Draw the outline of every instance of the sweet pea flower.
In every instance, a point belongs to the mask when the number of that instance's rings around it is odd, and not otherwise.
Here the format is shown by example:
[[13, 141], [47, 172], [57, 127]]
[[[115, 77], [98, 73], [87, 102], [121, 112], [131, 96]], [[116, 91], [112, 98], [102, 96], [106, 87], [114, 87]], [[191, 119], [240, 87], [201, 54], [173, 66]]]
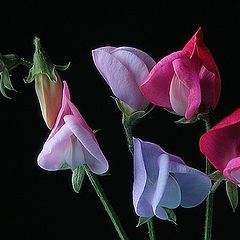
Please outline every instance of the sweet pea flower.
[[218, 170], [223, 173], [226, 179], [239, 186], [240, 186], [240, 150], [239, 146], [240, 142], [240, 108], [239, 108], [226, 117], [208, 131], [201, 136], [199, 142], [200, 150], [207, 158], [212, 165]]
[[143, 96], [139, 89], [139, 87], [143, 82], [149, 72], [156, 63], [148, 54], [138, 49], [130, 47], [115, 47], [107, 46], [98, 48], [92, 51], [92, 55], [94, 63], [96, 67], [104, 79], [111, 89], [114, 95], [125, 104], [130, 113], [136, 111], [145, 109], [149, 103]]
[[71, 103], [69, 90], [66, 82], [64, 80], [63, 85], [63, 90], [62, 105], [60, 110], [55, 124], [51, 132], [43, 146], [43, 148], [39, 155], [37, 160], [40, 167], [46, 170], [52, 171], [59, 170], [67, 164], [69, 168], [73, 170], [79, 166], [86, 164], [93, 173], [100, 174], [105, 173], [108, 169], [108, 163], [104, 155], [101, 150], [94, 134], [92, 130], [88, 125], [78, 110], [72, 102]]
[[63, 71], [67, 69], [70, 64], [62, 65], [56, 65], [52, 63], [49, 57], [46, 53], [42, 47], [40, 43], [40, 38], [36, 37], [35, 36], [34, 41], [35, 50], [33, 58], [33, 63], [29, 71], [28, 77], [25, 80], [25, 82], [30, 83], [34, 81], [35, 83], [35, 90], [39, 103], [44, 121], [49, 129], [52, 129], [54, 125], [60, 109], [62, 102], [62, 81], [58, 72], [58, 71]]
[[173, 209], [177, 208], [179, 206], [186, 208], [191, 208], [201, 204], [207, 196], [210, 190], [212, 184], [210, 178], [204, 173], [188, 166], [178, 157], [165, 152], [160, 146], [150, 142], [143, 141], [137, 138], [133, 138], [134, 150], [134, 172], [133, 195], [133, 204], [137, 215], [141, 217], [151, 217], [155, 215], [157, 217], [164, 220], [168, 219], [168, 215], [164, 208]]
[[220, 75], [216, 64], [209, 50], [203, 42], [203, 34], [201, 26], [187, 43], [182, 50], [174, 52], [160, 60], [152, 69], [142, 85], [139, 87], [146, 99], [156, 105], [173, 111], [178, 115], [183, 116], [187, 119], [190, 119], [199, 113], [205, 112], [210, 108], [215, 109], [219, 100], [221, 87]]

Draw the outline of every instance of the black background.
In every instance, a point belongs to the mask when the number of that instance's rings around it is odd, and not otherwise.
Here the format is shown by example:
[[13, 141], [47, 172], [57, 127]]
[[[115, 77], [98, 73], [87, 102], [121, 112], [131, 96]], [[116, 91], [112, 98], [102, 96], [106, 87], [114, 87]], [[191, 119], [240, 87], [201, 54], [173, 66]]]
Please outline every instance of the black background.
[[[108, 45], [115, 46], [132, 46], [145, 51], [157, 61], [169, 53], [181, 49], [200, 26], [203, 30], [205, 43], [211, 51], [219, 68], [222, 79], [222, 91], [220, 101], [211, 119], [214, 124], [240, 106], [239, 101], [239, 52], [240, 4], [234, 1], [223, 2], [217, 1], [175, 2], [171, 1], [145, 2], [133, 4], [129, 2], [85, 2], [77, 1], [52, 4], [38, 1], [26, 1], [7, 4], [1, 7], [0, 50], [1, 54], [14, 53], [31, 61], [34, 49], [33, 42], [34, 35], [40, 37], [42, 45], [56, 65], [71, 62], [70, 68], [61, 74], [62, 80], [67, 80], [73, 102], [93, 129], [101, 129], [97, 136], [100, 145], [110, 164], [109, 175], [99, 178], [104, 189], [117, 213], [130, 239], [148, 239], [146, 226], [136, 227], [138, 219], [133, 208], [131, 195], [133, 178], [132, 169], [132, 159], [126, 145], [126, 141], [121, 123], [121, 115], [112, 99], [110, 90], [95, 68], [91, 56], [91, 49]], [[4, 239], [12, 239], [16, 236], [20, 239], [91, 239], [119, 239], [103, 207], [86, 178], [79, 194], [75, 193], [72, 188], [70, 171], [47, 172], [43, 170], [37, 165], [36, 158], [49, 132], [42, 119], [33, 84], [26, 84], [21, 80], [29, 74], [27, 68], [19, 67], [12, 72], [12, 80], [17, 92], [7, 92], [11, 100], [1, 97], [0, 103], [1, 113], [1, 220], [2, 234], [6, 233]], [[134, 136], [157, 143], [168, 152], [178, 155], [190, 166], [204, 170], [205, 160], [203, 155], [199, 153], [198, 140], [205, 130], [202, 122], [186, 125], [177, 125], [173, 122], [178, 119], [164, 110], [156, 107], [152, 113], [140, 122], [134, 130]], [[179, 208], [175, 210], [178, 225], [156, 219], [154, 220], [157, 239], [174, 239], [179, 238], [199, 240], [203, 238], [205, 204], [203, 203], [197, 207], [190, 209]], [[215, 194], [213, 214], [213, 240], [232, 238], [237, 234], [240, 218], [239, 207], [234, 214], [225, 193], [224, 185], [221, 185]]]

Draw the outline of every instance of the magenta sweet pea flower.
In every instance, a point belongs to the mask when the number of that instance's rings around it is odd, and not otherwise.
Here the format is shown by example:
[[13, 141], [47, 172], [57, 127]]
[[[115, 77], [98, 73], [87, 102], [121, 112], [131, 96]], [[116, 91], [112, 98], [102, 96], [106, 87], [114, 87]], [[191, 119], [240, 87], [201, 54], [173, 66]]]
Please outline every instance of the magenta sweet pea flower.
[[200, 150], [207, 158], [212, 165], [221, 172], [222, 172], [225, 177], [233, 183], [240, 186], [240, 147], [239, 149], [240, 143], [240, 107], [231, 114], [226, 117], [212, 128], [201, 136], [199, 142]]
[[205, 112], [209, 108], [215, 109], [219, 100], [221, 87], [220, 75], [212, 55], [204, 43], [202, 30], [200, 27], [197, 31], [184, 47], [182, 50], [174, 52], [160, 60], [152, 69], [142, 85], [140, 86], [140, 90], [147, 99], [154, 104], [160, 107], [166, 108], [173, 111], [178, 115], [183, 116], [187, 119], [190, 119], [199, 113]]
[[160, 146], [150, 142], [143, 141], [137, 138], [133, 138], [134, 150], [134, 172], [133, 195], [133, 203], [137, 215], [141, 217], [151, 217], [155, 215], [157, 217], [164, 220], [168, 219], [168, 215], [164, 208], [173, 209], [177, 208], [179, 206], [186, 208], [191, 208], [201, 204], [207, 196], [210, 190], [212, 184], [210, 178], [204, 173], [188, 166], [178, 157], [165, 152]]
[[63, 166], [67, 164], [69, 168], [73, 170], [82, 164], [86, 164], [93, 173], [100, 174], [105, 173], [108, 169], [108, 163], [104, 155], [101, 150], [94, 134], [92, 130], [88, 125], [78, 110], [70, 100], [70, 95], [68, 87], [66, 82], [64, 80], [63, 87], [62, 106], [58, 115], [56, 122], [39, 155], [37, 160], [40, 167], [46, 170], [52, 171], [56, 170], [60, 170]]
[[143, 82], [149, 72], [155, 64], [155, 62], [149, 55], [142, 51], [138, 49], [130, 47], [114, 47], [109, 46], [98, 48], [92, 51], [92, 55], [94, 63], [96, 67], [104, 79], [111, 89], [114, 95], [120, 100], [124, 103], [131, 113], [138, 110], [143, 110], [149, 103], [143, 96], [139, 89], [139, 87]]

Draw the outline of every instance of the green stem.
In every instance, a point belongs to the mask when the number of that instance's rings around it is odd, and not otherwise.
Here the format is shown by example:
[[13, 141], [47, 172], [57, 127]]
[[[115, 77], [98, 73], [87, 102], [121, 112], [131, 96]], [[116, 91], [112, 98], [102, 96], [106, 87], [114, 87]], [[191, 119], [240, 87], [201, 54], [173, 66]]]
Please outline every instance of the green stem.
[[[212, 230], [212, 225], [213, 207], [213, 203], [214, 191], [210, 191], [206, 200], [206, 204], [205, 221], [204, 236], [204, 240], [211, 240]], [[206, 157], [205, 173], [208, 175], [211, 173], [211, 165]], [[202, 119], [205, 123], [205, 128], [206, 132], [211, 128], [209, 119], [206, 117]]]
[[85, 171], [93, 187], [102, 203], [110, 218], [121, 240], [127, 240], [128, 238], [112, 206], [107, 198], [105, 193], [104, 192], [96, 175], [91, 172], [85, 165], [84, 167]]
[[149, 219], [147, 223], [148, 229], [149, 239], [151, 240], [155, 240], [156, 239], [156, 235], [155, 234], [153, 220], [151, 219]]
[[[127, 117], [123, 114], [122, 118], [122, 122], [124, 129], [128, 145], [128, 148], [129, 150], [133, 157], [134, 153], [133, 140], [132, 131], [133, 125], [131, 124], [129, 124]], [[156, 238], [154, 230], [153, 221], [151, 218], [147, 223], [148, 229], [149, 239], [151, 240], [155, 240]]]

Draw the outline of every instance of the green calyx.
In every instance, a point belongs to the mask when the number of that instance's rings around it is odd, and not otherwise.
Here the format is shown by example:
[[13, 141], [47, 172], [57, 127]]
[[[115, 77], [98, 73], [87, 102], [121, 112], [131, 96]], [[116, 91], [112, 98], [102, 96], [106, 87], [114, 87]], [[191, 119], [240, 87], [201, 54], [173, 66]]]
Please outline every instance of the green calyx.
[[40, 38], [36, 37], [35, 36], [34, 41], [35, 51], [33, 57], [33, 64], [29, 71], [29, 73], [27, 79], [23, 80], [27, 83], [30, 83], [35, 79], [37, 75], [41, 74], [45, 74], [50, 80], [56, 82], [57, 80], [57, 74], [56, 70], [63, 71], [67, 69], [70, 65], [70, 63], [69, 63], [65, 65], [57, 65], [53, 64], [48, 56], [42, 47], [40, 43]]

